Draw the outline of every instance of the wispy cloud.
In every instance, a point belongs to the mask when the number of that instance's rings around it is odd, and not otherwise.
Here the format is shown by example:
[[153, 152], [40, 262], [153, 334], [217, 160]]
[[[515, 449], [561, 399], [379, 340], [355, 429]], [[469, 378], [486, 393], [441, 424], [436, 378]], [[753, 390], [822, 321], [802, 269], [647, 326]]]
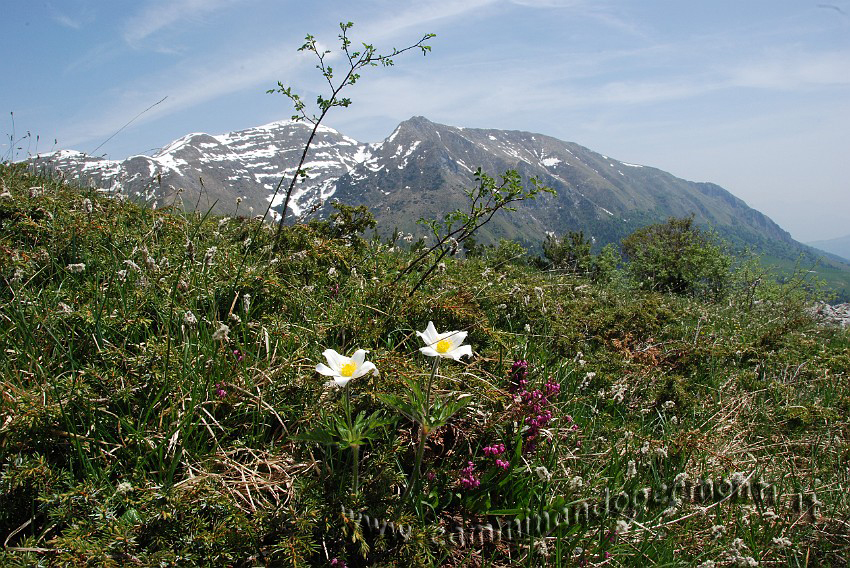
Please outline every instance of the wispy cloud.
[[54, 13], [53, 18], [56, 22], [65, 27], [73, 29], [80, 29], [82, 26], [82, 22], [67, 15], [66, 14]]
[[202, 16], [232, 6], [241, 0], [155, 0], [148, 3], [126, 21], [123, 36], [126, 42], [132, 46], [137, 46], [145, 39], [162, 30], [187, 20], [196, 20]]

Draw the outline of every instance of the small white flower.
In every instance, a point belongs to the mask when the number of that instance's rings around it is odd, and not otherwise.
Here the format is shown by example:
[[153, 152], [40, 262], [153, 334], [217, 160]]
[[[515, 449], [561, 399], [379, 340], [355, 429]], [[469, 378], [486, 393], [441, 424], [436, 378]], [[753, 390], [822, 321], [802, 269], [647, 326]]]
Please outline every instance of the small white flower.
[[124, 481], [117, 485], [116, 490], [117, 493], [122, 495], [130, 493], [134, 490], [133, 486], [130, 482]]
[[59, 302], [57, 308], [60, 313], [71, 313], [74, 311], [73, 310], [70, 306], [63, 302]]
[[625, 479], [632, 479], [637, 475], [636, 464], [635, 460], [629, 460], [627, 467], [627, 471], [625, 475]]
[[203, 261], [204, 265], [207, 266], [211, 265], [217, 251], [217, 246], [210, 246], [205, 253]]
[[712, 540], [716, 540], [722, 537], [726, 532], [726, 528], [722, 525], [715, 525], [711, 527], [712, 536]]
[[83, 209], [86, 214], [91, 214], [93, 210], [93, 205], [90, 199], [89, 198], [85, 198], [82, 203]]
[[536, 474], [541, 481], [545, 481], [547, 482], [551, 480], [552, 474], [548, 471], [546, 467], [542, 466], [538, 466], [534, 470]]
[[442, 333], [437, 332], [432, 322], [430, 320], [425, 331], [417, 333], [426, 345], [420, 348], [420, 352], [427, 356], [437, 356], [443, 358], [450, 358], [458, 362], [462, 356], [472, 356], [472, 351], [470, 345], [462, 345], [467, 335], [467, 331], [453, 331]]
[[76, 263], [67, 265], [66, 270], [72, 273], [82, 273], [86, 267], [86, 263]]
[[616, 533], [619, 535], [627, 534], [630, 528], [630, 524], [624, 520], [618, 520], [616, 524]]
[[320, 363], [316, 366], [316, 371], [321, 374], [327, 376], [332, 377], [332, 381], [328, 384], [335, 384], [340, 387], [344, 387], [351, 379], [358, 378], [370, 372], [377, 375], [378, 371], [374, 364], [364, 359], [368, 351], [359, 348], [351, 357], [345, 357], [332, 349], [328, 349], [322, 352], [328, 363], [328, 366]]
[[187, 311], [183, 317], [183, 322], [185, 326], [189, 328], [193, 328], [197, 324], [197, 320], [195, 315], [191, 311]]
[[774, 537], [772, 540], [775, 545], [779, 548], [787, 548], [793, 545], [791, 540], [785, 537]]
[[225, 342], [229, 341], [229, 335], [230, 329], [225, 323], [220, 323], [219, 327], [214, 333], [212, 337], [213, 341], [221, 341]]

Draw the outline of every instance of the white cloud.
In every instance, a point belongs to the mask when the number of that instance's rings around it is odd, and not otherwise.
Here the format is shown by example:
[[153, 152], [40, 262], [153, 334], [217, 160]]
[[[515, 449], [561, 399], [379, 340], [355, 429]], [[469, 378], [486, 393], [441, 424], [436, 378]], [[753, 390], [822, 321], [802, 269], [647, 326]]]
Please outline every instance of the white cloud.
[[153, 34], [186, 20], [196, 19], [201, 16], [231, 6], [241, 0], [155, 0], [150, 2], [126, 21], [123, 36], [126, 42], [134, 47]]

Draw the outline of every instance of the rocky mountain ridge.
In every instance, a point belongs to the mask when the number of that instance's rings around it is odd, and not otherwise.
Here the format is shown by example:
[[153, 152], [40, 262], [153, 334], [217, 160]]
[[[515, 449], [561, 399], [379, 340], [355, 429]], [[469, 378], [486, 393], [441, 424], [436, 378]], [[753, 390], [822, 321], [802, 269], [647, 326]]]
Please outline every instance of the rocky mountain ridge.
[[[363, 144], [330, 128], [320, 127], [307, 158], [308, 178], [297, 183], [290, 206], [292, 215], [303, 218], [326, 215], [329, 200], [371, 207], [385, 233], [395, 228], [422, 234], [425, 230], [415, 224], [419, 218], [434, 218], [466, 205], [465, 189], [475, 186], [474, 173], [478, 167], [493, 176], [515, 168], [524, 178], [535, 177], [559, 193], [521, 204], [515, 214], [496, 217], [481, 237], [490, 242], [502, 237], [538, 243], [549, 230], [561, 234], [569, 230], [582, 230], [600, 244], [617, 241], [638, 227], [674, 216], [694, 215], [698, 222], [714, 226], [723, 236], [744, 245], [797, 244], [776, 223], [717, 185], [683, 180], [656, 168], [619, 161], [570, 142], [528, 132], [464, 128], [437, 124], [418, 116], [402, 122], [387, 139], [379, 143]], [[67, 150], [32, 158], [33, 168], [60, 170], [66, 177], [159, 206], [173, 204], [180, 197], [184, 207], [224, 214], [259, 214], [272, 204], [272, 216], [278, 216], [285, 192], [313, 125], [301, 122], [283, 121], [220, 135], [196, 133], [182, 137], [151, 156], [132, 156], [122, 161], [106, 160]]]

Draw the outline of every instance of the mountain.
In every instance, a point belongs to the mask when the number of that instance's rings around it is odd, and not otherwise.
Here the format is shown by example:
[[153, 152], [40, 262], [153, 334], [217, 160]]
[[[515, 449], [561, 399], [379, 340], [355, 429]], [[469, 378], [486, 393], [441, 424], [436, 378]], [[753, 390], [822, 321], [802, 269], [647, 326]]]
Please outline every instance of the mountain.
[[[307, 141], [312, 125], [296, 122], [283, 121], [221, 135], [194, 133], [178, 139], [151, 156], [140, 155], [117, 161], [93, 157], [79, 152], [63, 150], [31, 159], [34, 168], [58, 171], [86, 186], [94, 186], [110, 192], [120, 193], [155, 206], [169, 205], [175, 202], [179, 191], [184, 207], [223, 214], [264, 213], [280, 179], [286, 178], [274, 204], [279, 205]], [[291, 208], [296, 214], [333, 194], [335, 180], [364, 158], [366, 146], [327, 127], [320, 127], [313, 142], [306, 166], [310, 173], [310, 180], [297, 186]], [[237, 197], [240, 201], [237, 212]]]
[[809, 242], [808, 245], [815, 248], [838, 256], [850, 263], [850, 235], [845, 236], [832, 239]]
[[[557, 196], [546, 195], [519, 205], [517, 214], [497, 216], [482, 235], [484, 242], [506, 237], [532, 244], [540, 242], [547, 231], [582, 230], [600, 244], [617, 241], [635, 228], [673, 216], [695, 215], [697, 222], [711, 225], [736, 244], [772, 248], [796, 245], [790, 235], [769, 219], [717, 185], [683, 180], [656, 168], [617, 161], [576, 144], [529, 132], [461, 128], [437, 124], [416, 116], [400, 124], [386, 140], [373, 144], [362, 144], [330, 128], [320, 127], [307, 159], [309, 178], [297, 184], [290, 207], [294, 214], [305, 217], [326, 215], [330, 198], [349, 204], [364, 204], [373, 209], [381, 228], [424, 233], [415, 221], [422, 217], [440, 217], [447, 211], [467, 205], [463, 190], [474, 185], [473, 172], [479, 167], [492, 176], [514, 168], [525, 178], [533, 176], [559, 192]], [[151, 156], [133, 156], [118, 162], [71, 151], [60, 151], [31, 159], [34, 168], [56, 170], [71, 179], [159, 206], [173, 204], [179, 195], [185, 207], [223, 214], [258, 214], [264, 212], [281, 178], [284, 182], [272, 203], [278, 211], [312, 125], [300, 122], [283, 121], [220, 135], [196, 133], [182, 137]]]

